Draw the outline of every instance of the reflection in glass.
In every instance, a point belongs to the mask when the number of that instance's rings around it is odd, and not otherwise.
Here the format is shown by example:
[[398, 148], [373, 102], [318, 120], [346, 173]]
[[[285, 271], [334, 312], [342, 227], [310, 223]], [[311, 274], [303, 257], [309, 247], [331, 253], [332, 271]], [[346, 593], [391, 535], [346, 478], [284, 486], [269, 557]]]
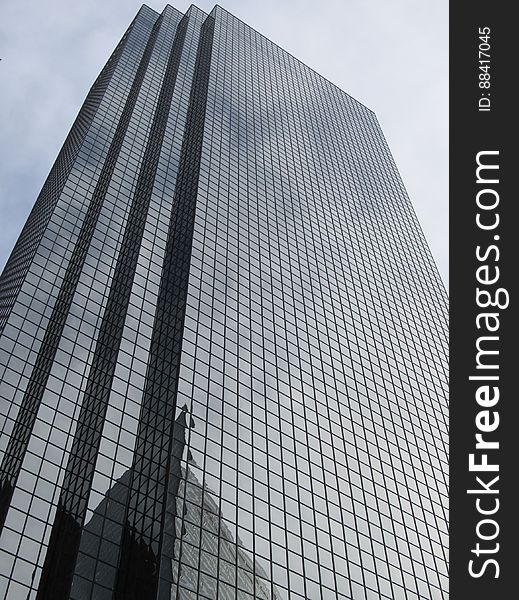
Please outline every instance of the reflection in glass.
[[[186, 446], [187, 430], [195, 427], [195, 422], [185, 405], [179, 412], [175, 421], [169, 475], [168, 496], [165, 512], [161, 558], [146, 544], [138, 531], [132, 531], [126, 542], [133, 545], [137, 558], [132, 567], [141, 572], [156, 573], [160, 568], [159, 600], [183, 600], [191, 597], [190, 591], [216, 597], [217, 579], [228, 585], [220, 586], [218, 598], [225, 600], [239, 599], [245, 591], [259, 600], [281, 600], [280, 593], [269, 584], [270, 576], [252, 557], [240, 540], [234, 537], [218, 506], [218, 496], [199, 480], [193, 472], [197, 467]], [[81, 545], [71, 597], [77, 600], [89, 600], [94, 588], [112, 590], [124, 522], [131, 472], [129, 468], [106, 493], [83, 528]], [[145, 590], [135, 590], [135, 598], [143, 597]]]

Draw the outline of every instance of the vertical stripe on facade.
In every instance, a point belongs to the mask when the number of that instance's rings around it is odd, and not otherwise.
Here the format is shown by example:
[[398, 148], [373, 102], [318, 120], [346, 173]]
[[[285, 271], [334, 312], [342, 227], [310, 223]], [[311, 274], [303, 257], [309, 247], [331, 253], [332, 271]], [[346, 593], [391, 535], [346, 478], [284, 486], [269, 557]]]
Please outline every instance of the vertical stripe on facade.
[[203, 136], [211, 55], [214, 30], [214, 18], [209, 16], [202, 27], [182, 149], [159, 296], [135, 455], [131, 473], [129, 497], [115, 595], [117, 599], [153, 600], [156, 596], [159, 582], [164, 518], [170, 471], [174, 421], [188, 282]]
[[67, 599], [69, 594], [91, 485], [108, 401], [110, 393], [142, 238], [175, 84], [187, 26], [187, 17], [184, 17], [178, 26], [171, 50], [134, 195], [103, 318], [86, 387], [85, 394], [59, 500], [37, 599]]
[[154, 26], [138, 69], [105, 161], [68, 267], [48, 324], [40, 350], [30, 377], [0, 469], [0, 532], [3, 527], [18, 475], [35, 421], [40, 403], [47, 383], [58, 346], [80, 276], [97, 221], [124, 139], [157, 36], [161, 19], [159, 18]]

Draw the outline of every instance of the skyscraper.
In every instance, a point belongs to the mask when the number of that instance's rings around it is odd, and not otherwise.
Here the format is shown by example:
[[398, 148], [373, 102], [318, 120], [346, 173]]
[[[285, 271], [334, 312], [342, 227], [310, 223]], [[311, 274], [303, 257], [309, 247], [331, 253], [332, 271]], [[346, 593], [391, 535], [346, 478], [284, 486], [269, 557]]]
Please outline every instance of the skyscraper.
[[0, 278], [2, 409], [0, 453], [0, 594], [10, 599], [115, 599], [434, 600], [447, 599], [447, 317], [445, 292], [387, 145], [373, 112], [217, 5], [209, 15], [192, 6], [185, 15], [168, 5], [161, 15], [143, 5], [93, 85]]

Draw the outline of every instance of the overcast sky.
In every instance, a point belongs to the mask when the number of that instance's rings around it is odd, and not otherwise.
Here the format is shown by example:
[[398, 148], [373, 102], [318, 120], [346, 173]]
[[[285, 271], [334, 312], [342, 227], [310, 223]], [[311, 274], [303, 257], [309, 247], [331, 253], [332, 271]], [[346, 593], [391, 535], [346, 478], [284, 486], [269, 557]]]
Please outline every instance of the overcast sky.
[[[219, 4], [265, 35], [376, 112], [404, 181], [444, 281], [448, 283], [448, 0], [232, 0], [221, 0]], [[2, 269], [44, 181], [89, 88], [141, 4], [132, 0], [3, 0], [0, 21], [0, 223], [0, 265]], [[196, 5], [209, 13], [215, 2], [201, 0]], [[147, 4], [160, 12], [165, 5], [163, 1], [150, 0]], [[184, 12], [191, 2], [179, 1], [171, 3]]]

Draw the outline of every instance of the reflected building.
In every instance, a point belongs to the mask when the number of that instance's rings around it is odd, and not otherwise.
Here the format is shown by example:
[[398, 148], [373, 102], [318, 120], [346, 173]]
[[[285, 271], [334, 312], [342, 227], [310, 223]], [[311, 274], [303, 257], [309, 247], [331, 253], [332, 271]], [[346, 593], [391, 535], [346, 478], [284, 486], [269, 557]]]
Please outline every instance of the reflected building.
[[0, 596], [11, 599], [268, 600], [443, 600], [447, 599], [447, 316], [445, 291], [374, 113], [218, 5], [208, 15], [192, 5], [184, 15], [168, 5], [161, 14], [143, 5], [88, 94], [0, 278], [1, 385], [0, 456]]
[[[195, 596], [199, 585], [202, 596], [232, 600], [236, 598], [236, 576], [240, 578], [237, 587], [248, 591], [259, 600], [281, 600], [275, 587], [271, 588], [269, 575], [259, 562], [254, 563], [252, 556], [226, 523], [219, 509], [218, 495], [197, 479], [191, 467], [199, 468], [186, 448], [186, 429], [194, 426], [194, 421], [185, 415], [188, 409], [185, 405], [180, 411], [174, 426], [168, 490], [162, 534], [164, 539], [161, 554], [161, 566], [153, 547], [148, 545], [147, 538], [137, 531], [126, 532], [127, 547], [135, 551], [132, 567], [137, 573], [162, 573], [157, 598], [186, 600]], [[125, 526], [125, 505], [132, 475], [130, 468], [115, 483], [88, 517], [83, 528], [71, 596], [79, 600], [86, 600], [92, 598], [93, 584], [107, 591], [114, 590], [115, 597], [140, 599], [147, 596], [146, 588], [139, 585], [143, 578], [137, 578], [129, 592], [118, 593], [118, 581], [114, 578], [118, 555], [114, 550], [120, 544]], [[98, 557], [94, 570], [91, 557]], [[216, 583], [220, 578], [221, 584], [219, 590]]]

